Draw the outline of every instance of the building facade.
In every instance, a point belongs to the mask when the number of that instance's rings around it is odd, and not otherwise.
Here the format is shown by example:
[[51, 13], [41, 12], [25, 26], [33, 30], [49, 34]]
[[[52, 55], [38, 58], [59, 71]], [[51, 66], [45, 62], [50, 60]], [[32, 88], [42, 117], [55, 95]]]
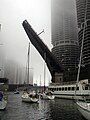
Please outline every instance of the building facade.
[[53, 44], [52, 52], [62, 65], [64, 70], [64, 80], [62, 81], [71, 81], [76, 80], [77, 69], [78, 59], [78, 42], [77, 35], [78, 37], [77, 32], [77, 28], [76, 11], [75, 13], [76, 9], [75, 2], [74, 0], [52, 0], [51, 3], [51, 29], [52, 33], [51, 31], [52, 37], [52, 46]]
[[81, 72], [80, 76], [81, 78], [79, 79], [86, 79], [86, 78], [90, 79], [90, 73], [89, 75], [90, 67], [90, 0], [76, 0], [77, 15], [78, 27], [78, 35], [79, 45], [81, 48], [82, 38], [83, 40], [83, 48], [82, 55], [83, 53], [82, 57], [82, 61]]

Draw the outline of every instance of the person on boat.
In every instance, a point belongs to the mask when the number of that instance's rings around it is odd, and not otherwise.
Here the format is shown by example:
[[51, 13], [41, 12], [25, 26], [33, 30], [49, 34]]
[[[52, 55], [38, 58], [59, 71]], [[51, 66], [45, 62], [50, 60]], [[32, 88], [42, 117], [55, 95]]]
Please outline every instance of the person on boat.
[[2, 91], [0, 91], [0, 101], [2, 101], [3, 95]]

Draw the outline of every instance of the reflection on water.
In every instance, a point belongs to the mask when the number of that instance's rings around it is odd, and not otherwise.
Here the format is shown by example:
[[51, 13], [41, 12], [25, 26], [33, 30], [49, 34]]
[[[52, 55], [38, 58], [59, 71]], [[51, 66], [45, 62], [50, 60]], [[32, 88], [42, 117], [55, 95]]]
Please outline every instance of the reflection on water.
[[21, 94], [15, 94], [11, 92], [10, 91], [8, 98], [8, 103], [7, 107], [5, 111], [0, 111], [0, 120], [71, 120], [69, 119], [78, 120], [76, 119], [80, 120], [84, 120], [81, 115], [78, 111], [76, 107], [74, 102], [70, 100], [57, 99], [53, 100], [49, 101], [51, 100], [40, 100], [39, 103], [35, 103], [31, 104], [29, 103], [25, 103], [21, 101]]

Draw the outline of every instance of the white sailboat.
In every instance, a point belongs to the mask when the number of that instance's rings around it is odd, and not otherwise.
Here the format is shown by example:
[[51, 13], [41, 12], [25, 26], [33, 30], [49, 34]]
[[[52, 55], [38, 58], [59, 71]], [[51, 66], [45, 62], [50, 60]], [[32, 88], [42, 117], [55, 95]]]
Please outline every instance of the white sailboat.
[[29, 93], [25, 92], [23, 93], [22, 97], [22, 101], [25, 102], [34, 103], [38, 103], [39, 102], [39, 98], [37, 94], [33, 91]]
[[[86, 100], [82, 101], [78, 101], [77, 99], [76, 104], [78, 109], [81, 114], [82, 114], [85, 119], [90, 120], [90, 100], [89, 102]], [[85, 28], [86, 24], [85, 26], [86, 20], [86, 10], [85, 12], [85, 16], [84, 23], [83, 34], [81, 47], [81, 51], [79, 65], [77, 79], [76, 88], [77, 90], [77, 86], [79, 81], [80, 70], [82, 57], [82, 51], [83, 49], [84, 37]], [[76, 89], [75, 91], [75, 97], [76, 95]], [[86, 6], [87, 8], [87, 4], [86, 2]]]
[[[5, 110], [7, 105], [7, 98], [6, 100], [7, 97], [2, 90], [1, 92], [0, 90], [0, 110]], [[1, 84], [3, 83], [0, 83], [0, 88], [2, 88], [4, 84], [5, 83]], [[5, 90], [5, 92], [6, 92], [6, 91]]]
[[3, 97], [1, 101], [0, 99], [0, 110], [4, 110], [6, 107], [7, 103], [6, 99], [5, 101]]
[[46, 91], [48, 92], [43, 92], [43, 94], [41, 94], [41, 98], [45, 100], [53, 100], [55, 97], [52, 93], [51, 91]]
[[[47, 90], [46, 92], [45, 87], [45, 82], [46, 70], [46, 65], [44, 61], [44, 91], [41, 95], [41, 98], [47, 100], [52, 100], [56, 97], [52, 94], [52, 92]], [[44, 57], [46, 61], [46, 53], [44, 53]]]
[[[38, 103], [39, 99], [39, 98], [35, 91], [31, 91], [29, 92], [28, 93], [27, 88], [23, 93], [21, 97], [23, 102], [36, 103]], [[27, 81], [29, 85], [29, 60], [30, 48], [30, 44], [29, 42], [28, 53], [28, 70]]]
[[84, 117], [85, 118], [88, 120], [90, 120], [90, 101], [89, 103], [84, 101], [77, 101], [76, 103], [77, 107], [80, 112]]

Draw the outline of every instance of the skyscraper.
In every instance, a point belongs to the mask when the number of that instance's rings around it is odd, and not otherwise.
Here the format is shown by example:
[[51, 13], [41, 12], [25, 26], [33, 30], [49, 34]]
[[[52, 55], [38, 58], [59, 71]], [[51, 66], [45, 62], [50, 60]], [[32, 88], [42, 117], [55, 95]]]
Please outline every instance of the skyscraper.
[[81, 79], [89, 78], [90, 80], [90, 73], [89, 75], [90, 67], [90, 0], [76, 0], [77, 15], [78, 27], [78, 37], [80, 48], [81, 46], [82, 40], [83, 38], [83, 48], [82, 55], [83, 53], [82, 57], [82, 61], [81, 72], [80, 80]]
[[75, 2], [74, 0], [52, 0], [51, 3], [51, 22], [52, 38], [52, 46], [53, 44], [52, 52], [62, 65], [64, 69], [64, 81], [71, 81], [76, 80], [76, 76], [77, 72], [76, 73], [76, 68], [78, 61], [78, 49], [77, 28], [76, 11], [75, 13], [76, 9]]

